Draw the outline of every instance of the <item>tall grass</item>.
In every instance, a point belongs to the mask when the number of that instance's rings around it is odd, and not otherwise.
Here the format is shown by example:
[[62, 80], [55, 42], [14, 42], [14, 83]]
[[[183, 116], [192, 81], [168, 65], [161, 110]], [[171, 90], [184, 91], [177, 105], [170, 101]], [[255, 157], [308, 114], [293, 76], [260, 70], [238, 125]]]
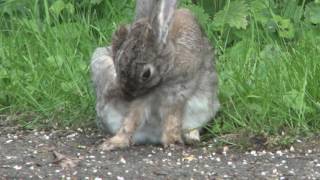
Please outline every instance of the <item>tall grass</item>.
[[[318, 22], [308, 16], [309, 2], [315, 7], [320, 7], [319, 3], [312, 1], [290, 1], [283, 2], [277, 1], [237, 0], [233, 1], [201, 0], [195, 5], [188, 0], [184, 0], [181, 5], [192, 10], [215, 47], [217, 51], [217, 67], [219, 75], [220, 85], [219, 95], [222, 103], [222, 109], [210, 129], [213, 134], [232, 133], [244, 128], [248, 132], [275, 134], [285, 131], [292, 133], [313, 132], [320, 130], [320, 95], [319, 91], [320, 83], [320, 30]], [[18, 123], [25, 127], [30, 128], [61, 126], [85, 126], [93, 122], [95, 117], [94, 106], [94, 95], [90, 79], [89, 61], [91, 54], [96, 47], [109, 45], [112, 31], [120, 24], [129, 22], [133, 15], [134, 0], [116, 1], [104, 0], [95, 4], [90, 1], [60, 1], [60, 5], [53, 0], [32, 0], [25, 2], [14, 0], [0, 1], [0, 113], [10, 116]], [[240, 9], [234, 11], [234, 6]]]

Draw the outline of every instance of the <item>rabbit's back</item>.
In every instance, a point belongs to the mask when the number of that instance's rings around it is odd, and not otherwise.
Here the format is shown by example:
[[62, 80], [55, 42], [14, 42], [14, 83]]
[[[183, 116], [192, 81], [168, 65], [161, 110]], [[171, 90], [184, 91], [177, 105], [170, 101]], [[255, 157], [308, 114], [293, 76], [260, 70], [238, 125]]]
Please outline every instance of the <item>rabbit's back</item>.
[[175, 58], [172, 64], [176, 69], [172, 72], [172, 75], [168, 75], [168, 77], [174, 76], [176, 78], [193, 79], [195, 75], [199, 72], [199, 70], [203, 64], [204, 60], [202, 57], [203, 55], [203, 51], [207, 48], [207, 44], [205, 44], [204, 40], [204, 36], [198, 23], [196, 19], [189, 9], [177, 9], [175, 13], [174, 19], [169, 34], [169, 38], [174, 45], [174, 54]]

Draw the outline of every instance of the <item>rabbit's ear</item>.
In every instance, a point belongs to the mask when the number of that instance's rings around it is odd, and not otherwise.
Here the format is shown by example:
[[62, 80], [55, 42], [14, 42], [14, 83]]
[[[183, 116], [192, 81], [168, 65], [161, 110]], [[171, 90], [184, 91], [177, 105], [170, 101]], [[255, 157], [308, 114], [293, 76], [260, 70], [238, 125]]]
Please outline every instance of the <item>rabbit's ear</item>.
[[151, 17], [153, 9], [154, 8], [156, 3], [159, 0], [137, 0], [136, 5], [136, 11], [135, 9], [136, 13], [135, 20], [137, 20], [141, 18], [147, 17]]
[[156, 34], [158, 42], [158, 43], [162, 44], [166, 44], [167, 40], [168, 33], [170, 29], [171, 24], [173, 19], [175, 10], [177, 5], [177, 0], [158, 0], [154, 10], [154, 15], [153, 13], [151, 21], [152, 27], [153, 29]]
[[115, 32], [112, 39], [112, 50], [114, 56], [119, 49], [123, 43], [126, 39], [128, 34], [128, 28], [125, 26], [120, 26], [120, 28], [116, 31]]

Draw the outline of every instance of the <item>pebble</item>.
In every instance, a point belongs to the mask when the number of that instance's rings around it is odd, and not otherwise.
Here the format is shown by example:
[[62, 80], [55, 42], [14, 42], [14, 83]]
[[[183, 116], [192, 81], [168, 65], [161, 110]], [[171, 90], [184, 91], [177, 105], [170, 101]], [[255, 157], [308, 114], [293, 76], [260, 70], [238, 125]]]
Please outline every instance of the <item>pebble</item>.
[[121, 156], [120, 161], [122, 164], [126, 164], [126, 160], [122, 157]]
[[120, 176], [117, 176], [117, 180], [124, 180], [124, 177]]
[[10, 139], [6, 141], [5, 144], [8, 144], [14, 141], [11, 139]]
[[16, 165], [12, 167], [16, 170], [21, 170], [22, 168], [22, 166], [21, 166]]
[[291, 152], [294, 152], [295, 150], [293, 146], [291, 146], [290, 149]]
[[257, 154], [255, 150], [253, 150], [249, 153], [252, 154], [250, 155], [257, 156]]

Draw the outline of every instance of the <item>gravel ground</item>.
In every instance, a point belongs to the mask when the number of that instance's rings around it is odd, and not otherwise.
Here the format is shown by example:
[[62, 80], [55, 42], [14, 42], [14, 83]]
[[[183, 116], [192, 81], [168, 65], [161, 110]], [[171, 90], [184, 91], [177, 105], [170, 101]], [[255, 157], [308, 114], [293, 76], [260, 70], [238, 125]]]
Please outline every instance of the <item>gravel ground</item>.
[[196, 147], [186, 147], [179, 146], [169, 149], [164, 149], [160, 146], [136, 146], [125, 150], [121, 150], [110, 152], [102, 152], [97, 149], [97, 144], [102, 141], [103, 136], [95, 132], [90, 133], [79, 130], [75, 131], [69, 130], [58, 131], [54, 130], [50, 131], [21, 131], [13, 128], [0, 125], [0, 179], [108, 179], [115, 179], [119, 180], [128, 179], [320, 179], [320, 143], [318, 137], [309, 142], [300, 141], [288, 149], [269, 151], [264, 150], [243, 152], [231, 150], [226, 146], [217, 150], [214, 143], [206, 142], [205, 145]]

